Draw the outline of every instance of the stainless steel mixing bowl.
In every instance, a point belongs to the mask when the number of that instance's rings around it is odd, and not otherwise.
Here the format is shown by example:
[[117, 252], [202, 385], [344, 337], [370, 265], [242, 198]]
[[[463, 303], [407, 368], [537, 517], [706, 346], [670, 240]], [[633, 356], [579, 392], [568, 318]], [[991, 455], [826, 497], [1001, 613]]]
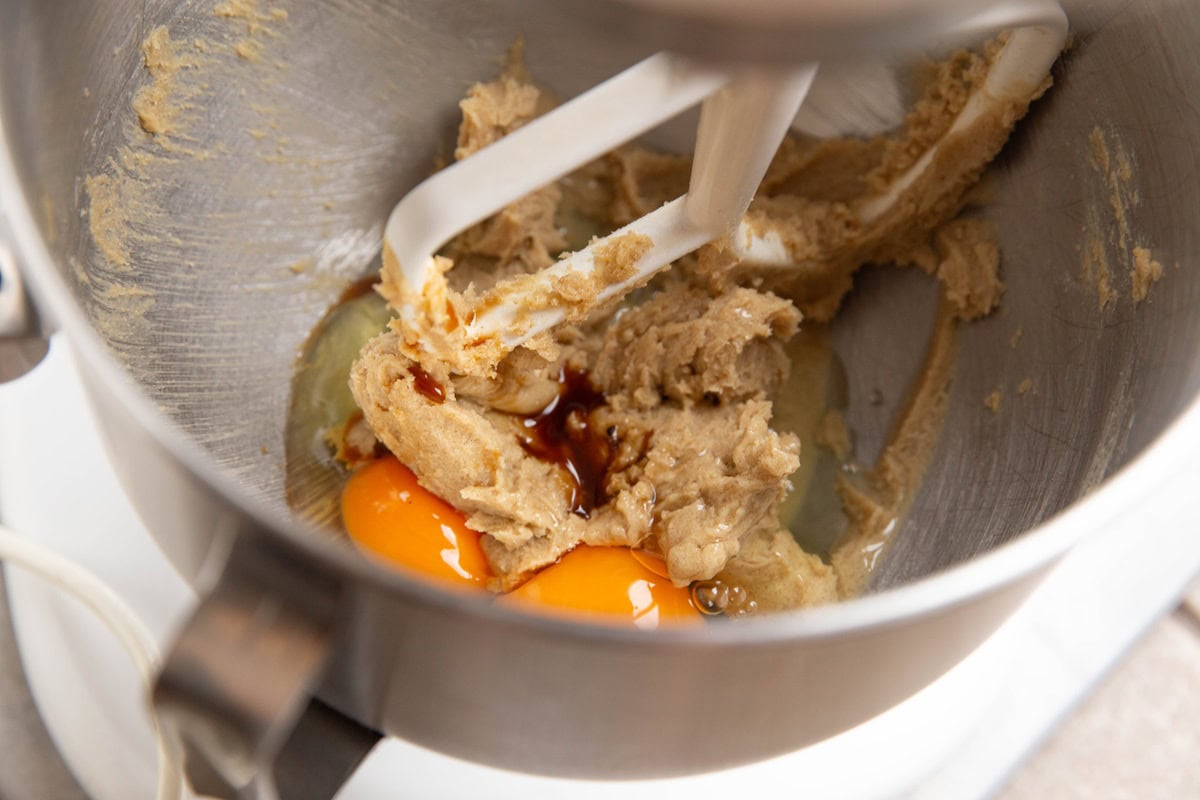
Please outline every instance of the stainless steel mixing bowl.
[[[353, 745], [362, 725], [470, 759], [551, 775], [629, 777], [709, 770], [793, 750], [863, 722], [930, 683], [987, 638], [1065, 550], [1113, 515], [1139, 502], [1200, 443], [1200, 178], [1200, 113], [1191, 99], [1200, 86], [1200, 8], [1187, 0], [1071, 5], [1075, 44], [1056, 71], [1057, 87], [1036, 107], [991, 173], [986, 213], [1001, 229], [1007, 290], [1002, 311], [963, 330], [951, 408], [926, 480], [865, 598], [837, 606], [697, 630], [646, 634], [529, 618], [410, 582], [291, 517], [284, 497], [283, 436], [291, 372], [298, 348], [343, 284], [369, 268], [388, 209], [432, 166], [454, 129], [457, 100], [471, 82], [494, 74], [504, 50], [523, 32], [531, 71], [566, 97], [635, 60], [639, 48], [585, 34], [553, 4], [346, 0], [285, 4], [288, 19], [261, 23], [213, 15], [213, 2], [6, 0], [0, 4], [0, 185], [9, 217], [0, 232], [30, 286], [44, 331], [61, 328], [72, 342], [120, 478], [165, 552], [206, 597], [170, 657], [156, 695], [162, 713], [184, 731], [197, 757], [241, 785], [257, 767], [304, 744], [305, 719], [335, 722]], [[921, 275], [874, 269], [863, 275], [834, 336], [849, 373], [850, 421], [866, 459], [878, 449], [930, 330], [935, 291]], [[161, 23], [182, 43], [207, 42], [208, 73], [191, 97], [185, 146], [207, 155], [163, 151], [136, 125], [130, 99], [148, 81], [139, 44]], [[1092, 164], [1094, 131], [1128, 153], [1140, 201], [1129, 207], [1130, 234], [1168, 268], [1146, 303], [1134, 305], [1105, 180]], [[153, 176], [127, 226], [129, 266], [116, 269], [100, 255], [89, 229], [89, 176], [130, 174], [130, 153], [149, 153]], [[1104, 308], [1081, 272], [1090, 234], [1108, 257], [1120, 300]], [[257, 59], [222, 58], [220, 52], [256, 35]], [[989, 414], [980, 401], [997, 386], [1009, 387], [1002, 411]], [[8, 298], [18, 290], [14, 264], [0, 258]], [[6, 336], [29, 335], [29, 327], [10, 315]], [[1028, 376], [1036, 389], [1019, 399], [1013, 387]], [[326, 737], [315, 749], [330, 760], [339, 752]]]

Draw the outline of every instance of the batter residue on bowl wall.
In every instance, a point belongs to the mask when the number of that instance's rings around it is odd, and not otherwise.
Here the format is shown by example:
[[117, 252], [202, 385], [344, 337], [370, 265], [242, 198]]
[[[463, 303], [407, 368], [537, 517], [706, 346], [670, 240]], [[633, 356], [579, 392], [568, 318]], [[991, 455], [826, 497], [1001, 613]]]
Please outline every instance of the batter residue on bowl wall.
[[[167, 25], [153, 28], [139, 45], [142, 73], [130, 98], [132, 113], [119, 128], [119, 139], [102, 171], [84, 177], [89, 231], [99, 258], [71, 259], [74, 278], [89, 289], [94, 324], [107, 340], [134, 341], [150, 336], [146, 319], [158, 299], [139, 277], [135, 268], [146, 252], [183, 248], [179, 236], [168, 237], [162, 232], [188, 229], [191, 220], [171, 211], [171, 196], [190, 165], [228, 153], [225, 141], [198, 141], [192, 123], [212, 99], [215, 86], [251, 83], [246, 74], [237, 70], [238, 55], [249, 46], [258, 54], [265, 39], [281, 35], [274, 27], [288, 18], [283, 8], [261, 8], [255, 0], [229, 0], [213, 5], [208, 35], [188, 40], [173, 37]], [[195, 228], [199, 239], [210, 222], [197, 218]], [[140, 368], [136, 361], [126, 361], [135, 372]]]
[[1103, 202], [1094, 202], [1088, 209], [1083, 267], [1084, 282], [1094, 285], [1101, 310], [1118, 301], [1121, 292], [1113, 286], [1113, 277], [1109, 262], [1109, 251], [1115, 249], [1128, 275], [1130, 296], [1138, 305], [1149, 297], [1151, 287], [1163, 277], [1164, 269], [1147, 244], [1141, 241], [1134, 231], [1133, 216], [1142, 199], [1137, 189], [1133, 158], [1116, 134], [1094, 127], [1088, 137], [1091, 167], [1102, 182], [1101, 187], [1106, 196]]

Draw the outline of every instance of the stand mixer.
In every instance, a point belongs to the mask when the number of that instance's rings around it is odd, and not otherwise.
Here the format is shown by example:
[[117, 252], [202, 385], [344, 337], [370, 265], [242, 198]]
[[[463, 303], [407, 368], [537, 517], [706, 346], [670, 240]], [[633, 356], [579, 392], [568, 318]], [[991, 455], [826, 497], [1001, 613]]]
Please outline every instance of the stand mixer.
[[[1131, 12], [1135, 33], [1078, 56], [1095, 67], [1066, 84], [1001, 171], [996, 191], [1013, 299], [1005, 324], [1021, 324], [1034, 355], [1020, 358], [979, 338], [965, 343], [964, 397], [948, 417], [943, 458], [929, 476], [875, 594], [846, 604], [712, 632], [641, 637], [538, 620], [441, 595], [378, 568], [287, 515], [278, 468], [285, 388], [296, 348], [343, 281], [364, 270], [383, 236], [382, 220], [429, 163], [447, 104], [525, 27], [534, 71], [554, 76], [568, 97], [648, 54], [636, 37], [586, 51], [575, 27], [606, 13], [611, 27], [675, 19], [683, 54], [721, 26], [695, 7], [677, 17], [678, 7], [587, 4], [577, 18], [531, 15], [526, 5], [347, 2], [339, 15], [323, 16], [318, 6], [289, 9], [289, 68], [250, 90], [272, 98], [298, 152], [287, 164], [262, 159], [241, 133], [257, 128], [271, 102], [245, 101], [219, 83], [205, 99], [202, 138], [242, 143], [208, 162], [163, 158], [161, 238], [143, 242], [124, 277], [166, 302], [120, 336], [104, 325], [113, 297], [101, 291], [113, 277], [88, 235], [76, 178], [101, 173], [121, 146], [141, 146], [126, 127], [128, 101], [143, 80], [137, 48], [151, 24], [166, 24], [185, 42], [221, 25], [207, 4], [113, 4], [82, 14], [68, 3], [9, 3], [0, 30], [0, 117], [5, 125], [0, 173], [14, 248], [44, 328], [63, 328], [74, 342], [117, 469], [137, 508], [179, 572], [206, 596], [168, 661], [158, 699], [186, 736], [232, 724], [237, 736], [196, 738], [196, 757], [242, 789], [282, 753], [295, 725], [325, 714], [474, 760], [535, 772], [622, 777], [694, 772], [790, 751], [845, 730], [908, 697], [969, 653], [1016, 607], [1060, 554], [1174, 467], [1164, 432], [1194, 425], [1196, 314], [1186, 301], [1191, 272], [1172, 272], [1180, 291], [1162, 295], [1162, 315], [1122, 306], [1106, 311], [1054, 279], [1048, 265], [1074, 263], [1080, 198], [1087, 130], [1109, 119], [1166, 118], [1186, 133], [1172, 139], [1138, 139], [1147, 168], [1141, 224], [1177, 260], [1194, 255], [1173, 232], [1191, 229], [1192, 189], [1169, 182], [1192, 154], [1184, 105], [1148, 108], [1153, 99], [1129, 93], [1099, 112], [1094, 98], [1122, 82], [1174, 75], [1171, 57], [1156, 51], [1136, 62], [1117, 58], [1159, 36], [1184, 37], [1200, 23], [1183, 8]], [[1000, 372], [1047, 364], [1046, 404], [1014, 412], [1014, 422], [989, 428], [978, 422], [978, 398], [994, 378], [974, 370], [985, 362]], [[693, 706], [715, 684], [747, 687], [717, 710], [747, 735], [716, 743], [689, 737], [707, 718]], [[221, 620], [246, 624], [247, 642], [271, 632], [283, 670], [268, 675], [254, 668], [255, 648], [233, 649], [214, 634]], [[832, 58], [843, 36], [796, 38], [804, 60]], [[726, 58], [712, 50], [715, 71], [735, 71], [749, 39], [733, 25]], [[352, 92], [329, 49], [371, 66]], [[586, 695], [553, 692], [539, 677], [568, 674], [591, 687]], [[879, 53], [884, 28], [845, 16], [840, 31], [864, 23], [864, 49]], [[316, 252], [320, 263], [308, 279], [283, 281], [286, 266]], [[919, 4], [927, 14], [951, 10], [958, 25], [980, 9], [945, 2]], [[769, 36], [758, 45], [771, 69], [793, 69]], [[304, 170], [330, 152], [338, 158], [332, 180]], [[255, 626], [262, 608], [287, 610], [281, 626]], [[915, 27], [897, 24], [897, 47], [912, 46]], [[872, 3], [795, 4], [850, 12]], [[973, 459], [980, 436], [1002, 459]], [[476, 686], [478, 664], [487, 666], [492, 693]], [[314, 184], [336, 201], [329, 210], [312, 198]], [[221, 265], [220, 281], [186, 264]], [[646, 691], [633, 701], [625, 689], [635, 676]], [[496, 737], [519, 717], [522, 736]], [[564, 736], [561, 720], [588, 719]], [[636, 725], [648, 715], [659, 724], [653, 732]], [[436, 53], [457, 55], [428, 69]], [[411, 103], [386, 104], [397, 91]]]

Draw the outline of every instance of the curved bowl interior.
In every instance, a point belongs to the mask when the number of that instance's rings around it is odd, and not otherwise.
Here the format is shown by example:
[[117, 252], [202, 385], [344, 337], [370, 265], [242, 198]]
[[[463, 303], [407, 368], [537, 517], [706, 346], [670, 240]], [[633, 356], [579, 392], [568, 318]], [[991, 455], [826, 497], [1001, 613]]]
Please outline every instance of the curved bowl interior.
[[[367, 0], [285, 4], [286, 17], [263, 4], [249, 16], [214, 15], [212, 2], [5, 3], [0, 12], [0, 108], [23, 190], [63, 274], [94, 327], [154, 402], [244, 486], [286, 516], [284, 433], [293, 363], [310, 330], [346, 284], [372, 267], [386, 213], [451, 147], [459, 99], [472, 82], [495, 75], [510, 44], [523, 35], [531, 73], [567, 98], [643, 55], [578, 35], [568, 19], [521, 3], [374, 2]], [[900, 585], [974, 557], [1016, 537], [1081, 497], [1154, 441], [1200, 389], [1200, 281], [1196, 219], [1200, 209], [1200, 112], [1187, 98], [1200, 82], [1200, 9], [1163, 0], [1112, 7], [1088, 2], [1069, 7], [1077, 39], [1055, 72], [1056, 86], [1035, 109], [989, 174], [985, 214], [1000, 227], [1007, 292], [1000, 312], [963, 329], [950, 410], [924, 484], [875, 577], [874, 589]], [[848, 417], [863, 461], [874, 458], [918, 365], [933, 323], [936, 289], [921, 274], [880, 268], [863, 272], [833, 335], [850, 384]], [[143, 67], [142, 42], [162, 24], [178, 47], [172, 90], [182, 102], [165, 147], [139, 126], [132, 100], [158, 80]], [[1145, 303], [1132, 301], [1131, 246], [1148, 247], [1167, 270]], [[96, 243], [97, 196], [108, 204], [106, 221], [124, 228], [116, 259]], [[1096, 141], [1129, 163], [1131, 179], [1124, 189], [1096, 165]], [[1117, 300], [1103, 306], [1084, 265], [1106, 262]], [[686, 144], [687, 121], [658, 137], [666, 146]], [[996, 389], [1004, 396], [997, 414], [982, 403]]]

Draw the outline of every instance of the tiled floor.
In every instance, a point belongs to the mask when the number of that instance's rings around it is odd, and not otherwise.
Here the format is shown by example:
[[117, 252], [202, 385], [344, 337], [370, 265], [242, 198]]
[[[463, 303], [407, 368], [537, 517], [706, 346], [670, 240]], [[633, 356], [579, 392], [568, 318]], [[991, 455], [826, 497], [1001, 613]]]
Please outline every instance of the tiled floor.
[[1200, 797], [1200, 584], [1195, 585], [1182, 607], [1156, 625], [1097, 691], [1037, 753], [1000, 796], [998, 800], [1183, 800]]

